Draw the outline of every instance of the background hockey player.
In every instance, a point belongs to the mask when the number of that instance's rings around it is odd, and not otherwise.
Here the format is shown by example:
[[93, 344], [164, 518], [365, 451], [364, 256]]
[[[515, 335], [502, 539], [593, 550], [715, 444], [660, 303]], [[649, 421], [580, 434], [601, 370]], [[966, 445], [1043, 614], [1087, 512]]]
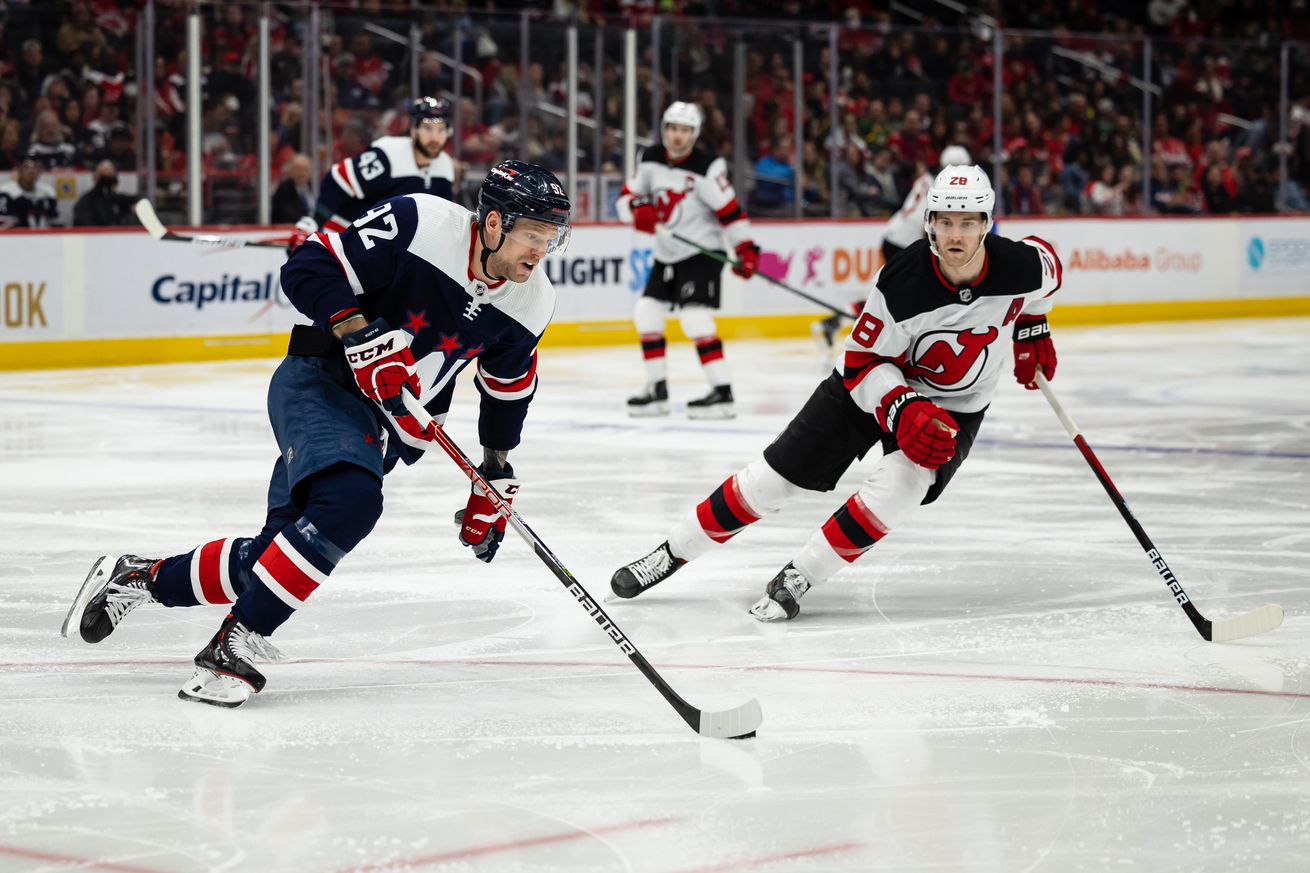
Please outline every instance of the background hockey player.
[[762, 622], [796, 617], [801, 595], [854, 561], [909, 518], [918, 505], [935, 502], [968, 455], [999, 379], [1004, 359], [1003, 332], [1013, 333], [1015, 377], [1031, 390], [1037, 366], [1053, 378], [1057, 359], [1045, 317], [1061, 281], [1061, 265], [1050, 245], [1032, 236], [1018, 242], [989, 234], [995, 198], [987, 176], [975, 166], [947, 166], [928, 191], [923, 218], [927, 236], [883, 267], [845, 346], [844, 365], [823, 382], [760, 459], [729, 478], [673, 527], [667, 540], [646, 556], [616, 571], [610, 584], [617, 595], [631, 598], [663, 580], [684, 565], [805, 492], [830, 492], [853, 462], [879, 443], [883, 453], [866, 479], [767, 585], [766, 593], [749, 611]]
[[[914, 181], [900, 209], [888, 218], [881, 243], [882, 264], [888, 264], [896, 255], [925, 236], [924, 210], [929, 190], [933, 186], [936, 176], [925, 168]], [[951, 145], [942, 149], [939, 158], [940, 167], [969, 165], [973, 162], [967, 149], [958, 145]], [[827, 346], [832, 346], [834, 337], [841, 327], [841, 318], [834, 315], [817, 322]], [[859, 304], [853, 302], [852, 309]]]
[[[751, 241], [749, 222], [728, 179], [726, 162], [695, 146], [702, 120], [700, 109], [693, 103], [674, 102], [664, 111], [661, 127], [662, 144], [644, 149], [634, 176], [623, 188], [617, 203], [619, 217], [643, 233], [654, 233], [659, 224], [720, 255], [731, 246], [737, 263], [733, 271], [748, 279], [757, 268], [760, 249]], [[647, 378], [645, 393], [627, 400], [629, 413], [635, 416], [664, 415], [668, 410], [665, 322], [675, 310], [684, 332], [693, 342], [710, 388], [708, 396], [688, 402], [688, 416], [695, 418], [731, 417], [734, 413], [730, 376], [712, 311], [720, 307], [723, 263], [665, 234], [655, 234], [654, 261], [644, 292], [635, 305], [634, 322], [640, 337]]]
[[444, 99], [425, 97], [414, 101], [410, 107], [411, 131], [409, 136], [390, 136], [378, 138], [362, 153], [334, 164], [321, 180], [314, 212], [297, 223], [290, 245], [292, 250], [317, 230], [341, 231], [376, 203], [405, 194], [428, 193], [453, 201], [454, 162], [445, 149], [450, 132], [451, 105]]
[[11, 179], [0, 184], [0, 229], [15, 228], [44, 228], [61, 226], [54, 189], [40, 181], [41, 168], [38, 162], [30, 158], [25, 158], [20, 162]]
[[[196, 675], [179, 696], [222, 706], [238, 706], [266, 683], [253, 661], [271, 653], [266, 639], [297, 610], [371, 530], [382, 512], [382, 478], [400, 460], [412, 464], [429, 442], [406, 410], [400, 392], [411, 391], [441, 424], [450, 405], [456, 374], [476, 359], [475, 383], [481, 395], [479, 432], [484, 451], [480, 472], [510, 501], [520, 486], [506, 456], [520, 441], [521, 427], [536, 388], [536, 346], [554, 311], [555, 294], [540, 261], [568, 245], [570, 204], [557, 178], [540, 167], [507, 160], [492, 169], [481, 187], [477, 214], [436, 196], [417, 194], [385, 201], [361, 216], [346, 233], [317, 232], [282, 267], [282, 288], [294, 305], [315, 323], [294, 328], [288, 353], [272, 377], [267, 402], [279, 453], [269, 487], [267, 518], [258, 536], [214, 539], [187, 553], [159, 560], [129, 555], [97, 562], [81, 588], [64, 624], [64, 634], [76, 627], [86, 642], [100, 643], [133, 608], [150, 601], [169, 606], [223, 605], [230, 610], [213, 639], [196, 657]], [[490, 562], [497, 552], [507, 524], [476, 487], [467, 499], [458, 536], [479, 560]]]

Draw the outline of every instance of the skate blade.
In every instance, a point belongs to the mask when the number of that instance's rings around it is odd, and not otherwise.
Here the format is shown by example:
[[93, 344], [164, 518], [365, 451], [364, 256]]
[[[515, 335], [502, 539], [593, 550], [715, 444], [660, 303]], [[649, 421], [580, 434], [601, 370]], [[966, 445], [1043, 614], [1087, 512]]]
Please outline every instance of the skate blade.
[[61, 627], [60, 634], [66, 638], [70, 635], [70, 628], [80, 628], [81, 618], [89, 602], [102, 588], [111, 568], [105, 565], [110, 560], [110, 556], [104, 555], [96, 560], [83, 583]]
[[730, 419], [735, 417], [735, 410], [732, 404], [724, 404], [703, 408], [689, 407], [687, 413], [688, 419], [705, 420], [713, 420]]
[[243, 704], [250, 698], [252, 691], [251, 686], [242, 680], [203, 668], [197, 667], [194, 675], [178, 692], [179, 699], [233, 709]]
[[635, 418], [654, 417], [665, 416], [669, 414], [669, 407], [667, 402], [657, 402], [645, 406], [637, 407], [628, 407], [628, 415]]

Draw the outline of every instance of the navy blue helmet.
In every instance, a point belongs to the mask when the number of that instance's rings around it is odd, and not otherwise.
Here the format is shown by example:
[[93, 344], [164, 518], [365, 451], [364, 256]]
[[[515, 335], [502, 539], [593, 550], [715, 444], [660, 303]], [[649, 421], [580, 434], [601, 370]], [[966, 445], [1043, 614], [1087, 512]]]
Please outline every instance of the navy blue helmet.
[[488, 214], [493, 211], [500, 213], [504, 232], [509, 234], [518, 218], [527, 218], [555, 225], [559, 230], [550, 252], [562, 251], [567, 244], [570, 234], [570, 216], [571, 206], [564, 188], [556, 176], [542, 167], [517, 160], [505, 160], [494, 166], [483, 181], [478, 198], [478, 225], [484, 228]]
[[451, 115], [451, 106], [449, 101], [443, 98], [422, 97], [414, 101], [411, 105], [409, 113], [414, 127], [426, 120], [440, 120], [449, 124], [449, 119]]

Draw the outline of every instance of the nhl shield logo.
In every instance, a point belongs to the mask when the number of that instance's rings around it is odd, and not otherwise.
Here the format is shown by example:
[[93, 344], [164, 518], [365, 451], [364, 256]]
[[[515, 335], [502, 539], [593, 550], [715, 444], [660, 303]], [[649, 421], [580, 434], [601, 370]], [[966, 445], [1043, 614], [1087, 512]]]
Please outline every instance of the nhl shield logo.
[[966, 288], [959, 289], [959, 297], [962, 303], [966, 303], [970, 302], [973, 296], [971, 289], [966, 287]]

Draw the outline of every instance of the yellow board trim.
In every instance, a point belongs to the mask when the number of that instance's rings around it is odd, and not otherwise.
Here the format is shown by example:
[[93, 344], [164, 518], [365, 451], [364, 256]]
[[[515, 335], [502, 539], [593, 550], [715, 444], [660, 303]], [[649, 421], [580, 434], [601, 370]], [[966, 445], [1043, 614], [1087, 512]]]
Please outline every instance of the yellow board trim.
[[[286, 352], [287, 333], [204, 337], [152, 338], [0, 342], [0, 370], [15, 370], [134, 365], [279, 357]], [[1163, 321], [1302, 316], [1310, 315], [1310, 296], [1235, 300], [1195, 301], [1172, 301], [1087, 305], [1057, 305], [1050, 319], [1060, 326], [1086, 326]], [[810, 327], [821, 314], [796, 315], [718, 316], [718, 334], [725, 339], [792, 338], [809, 336]], [[638, 337], [630, 321], [552, 323], [543, 338], [542, 347], [554, 348], [634, 344]], [[687, 340], [674, 319], [669, 324], [668, 338], [672, 341]]]

